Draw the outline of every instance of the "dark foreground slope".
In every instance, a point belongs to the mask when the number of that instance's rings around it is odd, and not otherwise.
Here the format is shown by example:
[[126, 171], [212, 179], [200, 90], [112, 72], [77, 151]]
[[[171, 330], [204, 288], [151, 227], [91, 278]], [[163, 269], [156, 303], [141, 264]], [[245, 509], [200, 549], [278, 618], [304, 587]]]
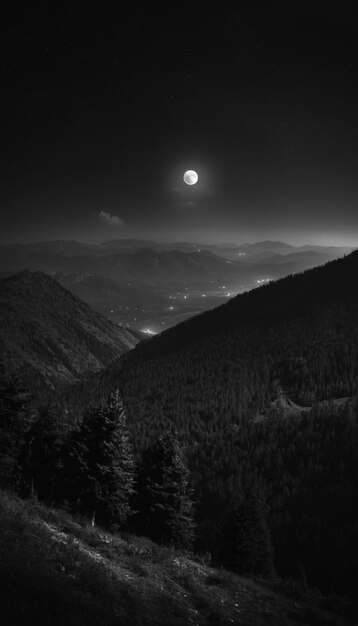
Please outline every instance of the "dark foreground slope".
[[102, 369], [136, 344], [138, 340], [132, 333], [113, 324], [98, 314], [91, 310], [89, 306], [60, 286], [55, 280], [40, 272], [33, 273], [25, 271], [0, 281], [0, 341], [2, 365], [6, 372], [16, 374], [32, 388], [51, 389], [73, 383], [88, 373]]
[[89, 626], [185, 626], [189, 624], [227, 626], [235, 623], [250, 626], [292, 626], [297, 623], [308, 626], [315, 624], [323, 626], [352, 624], [354, 615], [349, 605], [342, 606], [317, 594], [296, 593], [291, 597], [282, 591], [277, 583], [270, 584], [239, 577], [224, 570], [216, 570], [175, 551], [161, 547], [143, 538], [90, 530], [65, 514], [33, 503], [25, 503], [1, 491], [0, 496], [0, 622], [7, 626]]

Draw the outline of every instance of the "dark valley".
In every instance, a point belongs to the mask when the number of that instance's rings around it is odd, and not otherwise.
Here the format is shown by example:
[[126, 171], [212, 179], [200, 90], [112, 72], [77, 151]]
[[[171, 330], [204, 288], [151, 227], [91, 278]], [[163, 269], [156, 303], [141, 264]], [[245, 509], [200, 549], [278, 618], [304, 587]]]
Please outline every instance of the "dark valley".
[[351, 248], [309, 245], [297, 247], [277, 241], [265, 241], [254, 244], [205, 244], [180, 242], [172, 243], [119, 239], [98, 245], [81, 243], [74, 241], [57, 241], [32, 244], [0, 246], [0, 268], [4, 276], [26, 269], [44, 272], [54, 277], [60, 284], [90, 305], [94, 309], [117, 324], [141, 331], [143, 336], [156, 334], [198, 313], [212, 308], [238, 294], [278, 278], [322, 264], [351, 251]]

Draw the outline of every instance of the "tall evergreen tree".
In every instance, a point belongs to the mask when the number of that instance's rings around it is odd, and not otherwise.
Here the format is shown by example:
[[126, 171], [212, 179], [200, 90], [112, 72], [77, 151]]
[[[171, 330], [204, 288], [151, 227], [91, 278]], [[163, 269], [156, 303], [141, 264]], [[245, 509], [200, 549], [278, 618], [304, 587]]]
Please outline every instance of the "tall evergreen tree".
[[72, 475], [72, 501], [75, 500], [79, 509], [91, 520], [93, 526], [97, 519], [103, 523], [123, 524], [130, 512], [129, 498], [133, 492], [134, 476], [134, 461], [126, 423], [125, 411], [117, 392], [110, 396], [104, 405], [86, 410], [78, 429], [73, 433], [68, 469]]
[[193, 504], [189, 487], [189, 473], [183, 453], [176, 438], [170, 432], [161, 437], [145, 451], [139, 480], [139, 516], [141, 531], [157, 542], [184, 548], [190, 548], [193, 540]]
[[241, 574], [252, 574], [266, 577], [274, 574], [274, 568], [273, 549], [270, 531], [266, 515], [265, 506], [262, 498], [257, 490], [254, 489], [247, 492], [238, 505], [234, 513], [235, 537], [234, 552], [234, 566], [236, 571]]
[[32, 423], [25, 436], [18, 460], [18, 489], [22, 495], [36, 495], [39, 499], [49, 502], [57, 502], [64, 497], [63, 478], [63, 443], [67, 427], [64, 422], [62, 414], [58, 407], [53, 405], [48, 405], [39, 408], [37, 419]]
[[3, 374], [0, 377], [0, 476], [1, 486], [6, 487], [13, 484], [17, 480], [15, 475], [17, 464], [17, 460], [21, 449], [24, 443], [25, 437], [35, 417], [35, 412], [32, 406], [29, 392], [25, 390], [16, 378], [7, 376]]

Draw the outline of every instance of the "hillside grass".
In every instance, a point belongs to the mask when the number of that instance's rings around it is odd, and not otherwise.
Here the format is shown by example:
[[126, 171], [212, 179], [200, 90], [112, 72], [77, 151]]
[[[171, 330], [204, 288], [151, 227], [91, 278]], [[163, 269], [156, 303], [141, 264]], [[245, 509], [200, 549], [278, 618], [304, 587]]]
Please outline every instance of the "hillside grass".
[[[93, 529], [65, 512], [49, 508], [34, 501], [24, 501], [9, 493], [0, 492], [0, 623], [9, 626], [93, 626], [137, 626], [211, 625], [245, 624], [249, 626], [303, 624], [310, 626], [337, 626], [355, 623], [354, 615], [349, 619], [348, 607], [316, 594], [304, 595], [302, 591], [276, 581], [266, 582], [242, 578], [224, 570], [218, 570], [204, 564], [202, 559], [188, 556], [172, 549], [155, 544], [146, 538], [120, 533], [112, 534], [102, 529]], [[346, 617], [338, 617], [337, 606]]]

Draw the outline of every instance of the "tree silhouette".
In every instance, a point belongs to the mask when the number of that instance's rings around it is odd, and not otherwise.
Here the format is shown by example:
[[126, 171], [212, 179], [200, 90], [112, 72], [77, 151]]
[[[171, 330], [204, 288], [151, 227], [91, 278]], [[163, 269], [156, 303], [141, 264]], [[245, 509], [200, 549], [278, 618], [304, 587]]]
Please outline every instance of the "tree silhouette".
[[157, 441], [145, 451], [139, 479], [139, 516], [142, 532], [148, 535], [156, 542], [179, 547], [190, 548], [193, 540], [193, 505], [190, 495], [189, 482], [189, 471], [186, 464], [183, 453], [176, 438], [170, 433], [158, 437]]
[[16, 378], [3, 375], [0, 379], [0, 484], [4, 487], [8, 487], [16, 482], [16, 473], [17, 461], [27, 433], [35, 418], [35, 412], [31, 403], [31, 397], [28, 391], [24, 389]]
[[62, 413], [56, 405], [49, 405], [40, 407], [37, 417], [27, 431], [18, 459], [18, 482], [17, 487], [21, 495], [35, 495], [41, 500], [54, 503], [58, 502], [64, 497], [63, 472], [63, 447], [68, 425], [64, 423]]
[[76, 501], [76, 505], [90, 520], [93, 526], [97, 520], [107, 523], [124, 524], [130, 511], [129, 498], [133, 492], [134, 476], [134, 460], [127, 430], [125, 412], [118, 393], [110, 395], [104, 405], [91, 408], [85, 412], [78, 428], [73, 435], [67, 470], [73, 473], [71, 500]]
[[241, 574], [253, 574], [263, 576], [271, 576], [274, 572], [273, 550], [270, 531], [266, 515], [264, 503], [257, 490], [248, 490], [244, 498], [239, 503], [234, 513], [236, 532], [234, 551], [235, 555], [235, 569]]

